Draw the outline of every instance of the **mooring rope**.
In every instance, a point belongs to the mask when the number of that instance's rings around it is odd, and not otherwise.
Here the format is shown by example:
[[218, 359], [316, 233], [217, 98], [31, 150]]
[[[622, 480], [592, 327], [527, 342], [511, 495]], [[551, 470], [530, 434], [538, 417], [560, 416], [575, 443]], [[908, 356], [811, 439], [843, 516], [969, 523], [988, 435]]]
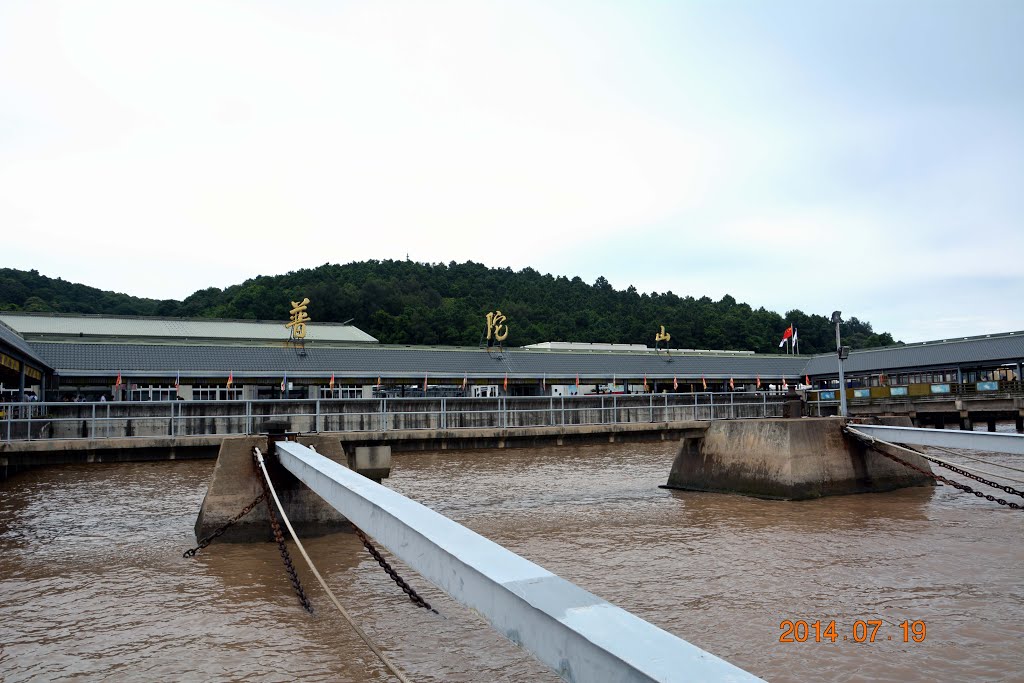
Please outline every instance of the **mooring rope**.
[[[948, 461], [929, 454], [920, 454], [922, 457], [938, 464], [951, 465], [973, 472], [1001, 478], [1016, 483], [1024, 483], [1024, 480], [1011, 477], [1002, 473], [993, 472], [976, 467]], [[952, 453], [955, 456], [960, 454]]]
[[965, 459], [983, 463], [1012, 471], [1024, 473], [1024, 469], [1018, 468], [969, 455], [938, 446], [931, 446], [928, 448], [932, 448], [953, 456], [960, 457]]
[[261, 452], [258, 447], [254, 447], [255, 457], [269, 488], [272, 497], [279, 510], [282, 520], [295, 542], [296, 546], [312, 572], [332, 602], [357, 634], [391, 673], [403, 683], [412, 683], [387, 657], [355, 621], [338, 600], [318, 571], [309, 557], [291, 524], [281, 504], [271, 481]]

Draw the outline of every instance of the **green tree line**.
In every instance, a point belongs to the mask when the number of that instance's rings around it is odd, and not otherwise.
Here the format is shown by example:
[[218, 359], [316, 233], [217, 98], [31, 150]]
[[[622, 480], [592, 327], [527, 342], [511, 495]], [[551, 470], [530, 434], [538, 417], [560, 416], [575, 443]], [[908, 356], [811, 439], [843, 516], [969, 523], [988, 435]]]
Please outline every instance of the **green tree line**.
[[[182, 301], [139, 298], [40, 275], [37, 271], [0, 269], [0, 310], [271, 320], [286, 321], [291, 302], [308, 296], [311, 321], [336, 322], [349, 321], [385, 343], [474, 346], [484, 337], [486, 312], [500, 309], [507, 317], [511, 334], [506, 344], [517, 346], [547, 341], [564, 341], [654, 344], [654, 334], [664, 325], [674, 348], [727, 349], [777, 353], [782, 333], [791, 322], [798, 329], [802, 354], [834, 351], [834, 328], [826, 316], [790, 310], [784, 315], [738, 302], [729, 294], [717, 301], [665, 292], [640, 293], [632, 286], [617, 291], [603, 276], [590, 285], [578, 277], [553, 276], [530, 269], [491, 268], [474, 262], [441, 264], [386, 260], [333, 264], [271, 276], [260, 276], [229, 287], [200, 289]], [[870, 324], [852, 317], [841, 325], [844, 343], [858, 349], [894, 344], [891, 334], [875, 332]]]

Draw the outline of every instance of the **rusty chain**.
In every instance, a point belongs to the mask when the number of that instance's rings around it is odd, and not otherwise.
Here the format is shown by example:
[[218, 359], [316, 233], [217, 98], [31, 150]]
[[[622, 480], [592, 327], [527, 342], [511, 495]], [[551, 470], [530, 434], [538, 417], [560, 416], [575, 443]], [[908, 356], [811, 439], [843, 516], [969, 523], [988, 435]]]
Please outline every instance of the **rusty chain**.
[[1003, 485], [996, 482], [985, 479], [977, 475], [964, 470], [955, 465], [937, 460], [922, 454], [922, 457], [932, 463], [977, 481], [986, 485], [1003, 491], [1010, 494], [1024, 497], [1024, 493], [1008, 485]]
[[984, 498], [989, 501], [998, 503], [1013, 509], [1024, 509], [1022, 505], [975, 490], [968, 486], [921, 468], [898, 457], [888, 453], [877, 446], [874, 442], [869, 442], [869, 447], [882, 455], [903, 465], [967, 493], [971, 493], [978, 497]]
[[374, 558], [381, 567], [408, 596], [411, 602], [418, 606], [437, 614], [439, 613], [428, 603], [412, 588], [402, 579], [370, 541], [363, 531], [353, 524], [354, 530], [366, 549]]
[[248, 513], [266, 498], [267, 494], [265, 490], [259, 496], [246, 506], [236, 515], [230, 519], [223, 525], [209, 535], [200, 540], [198, 546], [184, 552], [182, 556], [186, 558], [194, 557], [198, 551], [205, 548], [214, 540], [223, 534], [229, 528]]
[[[285, 570], [303, 608], [312, 615], [314, 610], [302, 587], [291, 559], [274, 507], [266, 480], [258, 474], [264, 493], [264, 498], [267, 505], [268, 514], [274, 538], [277, 544], [285, 566]], [[254, 466], [258, 468], [255, 449], [253, 455]]]

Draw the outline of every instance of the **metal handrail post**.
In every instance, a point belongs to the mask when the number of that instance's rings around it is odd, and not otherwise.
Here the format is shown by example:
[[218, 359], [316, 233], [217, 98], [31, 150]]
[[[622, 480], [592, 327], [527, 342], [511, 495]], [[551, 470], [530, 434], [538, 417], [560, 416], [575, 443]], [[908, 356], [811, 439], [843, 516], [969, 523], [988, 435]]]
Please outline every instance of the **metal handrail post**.
[[92, 438], [96, 438], [96, 405], [94, 402], [91, 406], [92, 410], [91, 415], [90, 434]]
[[319, 398], [315, 402], [315, 409], [314, 430], [317, 434], [322, 431], [321, 410], [321, 402]]
[[664, 409], [663, 422], [669, 422], [668, 403], [668, 393], [663, 394], [664, 398]]
[[381, 413], [381, 431], [388, 431], [387, 406], [387, 398], [382, 398], [380, 407]]
[[713, 420], [715, 419], [714, 400], [714, 395], [712, 391], [709, 395], [710, 399], [710, 419]]
[[619, 423], [619, 415], [617, 409], [617, 396], [613, 395], [613, 404], [612, 409], [613, 413], [612, 418], [613, 423]]
[[561, 398], [561, 425], [564, 426], [566, 425], [565, 418], [565, 407], [564, 403], [565, 399], [564, 395], [559, 398]]
[[[31, 404], [27, 404], [27, 411], [26, 411], [28, 415], [27, 420], [27, 438], [30, 442], [32, 439], [32, 408]], [[25, 409], [23, 405], [23, 410]]]
[[170, 404], [169, 431], [171, 437], [174, 437], [174, 404], [172, 401]]
[[549, 421], [548, 426], [555, 426], [554, 420], [553, 403], [553, 395], [549, 399]]
[[253, 433], [253, 422], [252, 401], [246, 401], [245, 405], [246, 415], [246, 435], [249, 435]]
[[653, 394], [649, 394], [649, 421], [653, 423], [654, 422], [653, 415]]
[[761, 417], [767, 418], [767, 394], [764, 392], [762, 392], [763, 413]]
[[734, 392], [730, 392], [730, 419], [735, 419], [734, 395]]
[[446, 408], [446, 399], [441, 397], [441, 404], [440, 409], [441, 413], [440, 420], [440, 429], [447, 429]]

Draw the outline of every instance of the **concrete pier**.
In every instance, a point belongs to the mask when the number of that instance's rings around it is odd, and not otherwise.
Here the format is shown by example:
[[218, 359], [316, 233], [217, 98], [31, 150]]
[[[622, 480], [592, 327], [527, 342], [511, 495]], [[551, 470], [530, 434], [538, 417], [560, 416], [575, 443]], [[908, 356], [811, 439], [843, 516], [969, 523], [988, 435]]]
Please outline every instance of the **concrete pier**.
[[[270, 444], [276, 437], [261, 435], [223, 438], [215, 467], [195, 525], [196, 538], [200, 539], [212, 533], [262, 493], [262, 478], [253, 461], [253, 448], [258, 447], [266, 458], [268, 471], [285, 511], [297, 533], [303, 536], [314, 536], [352, 528], [347, 520], [280, 465], [269, 451]], [[378, 481], [389, 474], [391, 464], [390, 447], [359, 448], [349, 455], [338, 439], [323, 435], [292, 435], [291, 439], [310, 447], [330, 460]], [[266, 503], [260, 503], [256, 508], [226, 531], [218, 540], [232, 542], [244, 542], [273, 540]]]
[[[870, 450], [857, 440], [844, 434], [843, 427], [846, 421], [840, 418], [805, 418], [793, 419], [718, 421], [710, 424], [702, 438], [683, 438], [666, 487], [689, 490], [734, 493], [769, 499], [800, 500], [832, 495], [884, 491], [905, 487], [933, 484], [932, 479]], [[928, 462], [918, 456], [893, 450], [893, 454], [927, 471], [931, 471]], [[892, 418], [881, 423], [911, 426], [908, 418]]]

